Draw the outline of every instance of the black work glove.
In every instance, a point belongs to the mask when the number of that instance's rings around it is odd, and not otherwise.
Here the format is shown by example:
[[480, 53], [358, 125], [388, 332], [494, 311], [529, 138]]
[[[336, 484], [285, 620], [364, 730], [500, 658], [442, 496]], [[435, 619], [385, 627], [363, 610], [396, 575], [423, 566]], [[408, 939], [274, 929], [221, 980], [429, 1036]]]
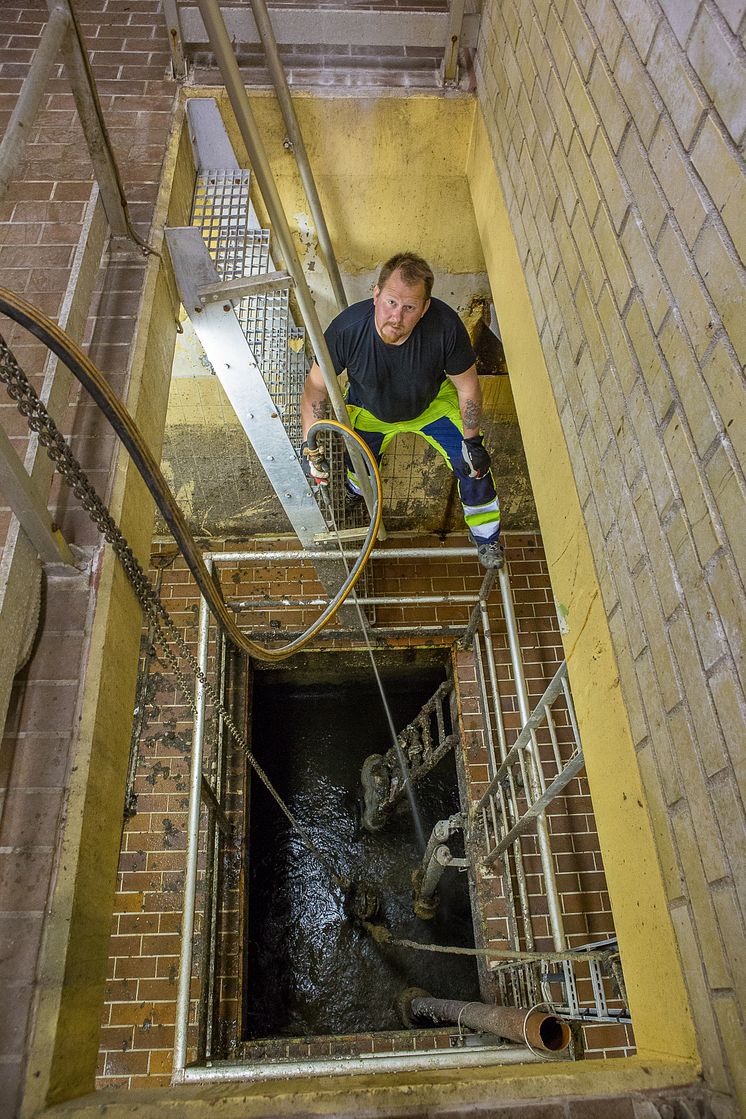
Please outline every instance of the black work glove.
[[481, 478], [489, 471], [491, 462], [490, 455], [484, 446], [482, 434], [462, 440], [462, 454], [469, 477], [476, 478]]
[[318, 446], [313, 451], [309, 449], [308, 443], [305, 439], [301, 446], [301, 461], [303, 470], [307, 478], [318, 485], [327, 485], [329, 480], [329, 465], [324, 456], [325, 452], [322, 446]]

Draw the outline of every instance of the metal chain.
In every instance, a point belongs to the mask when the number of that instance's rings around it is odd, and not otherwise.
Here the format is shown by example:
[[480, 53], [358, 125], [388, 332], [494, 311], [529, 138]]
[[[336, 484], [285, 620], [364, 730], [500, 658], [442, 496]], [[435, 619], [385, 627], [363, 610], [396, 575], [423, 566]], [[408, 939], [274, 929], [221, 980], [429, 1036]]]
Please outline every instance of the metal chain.
[[217, 711], [222, 715], [224, 723], [254, 770], [307, 848], [330, 872], [335, 882], [344, 889], [348, 885], [294, 817], [251, 750], [247, 742], [185, 641], [120, 529], [97, 493], [5, 341], [0, 334], [0, 380], [46, 451], [57, 471], [70, 487], [117, 556], [147, 619], [194, 716], [197, 712], [192, 690], [168, 642], [176, 645]]

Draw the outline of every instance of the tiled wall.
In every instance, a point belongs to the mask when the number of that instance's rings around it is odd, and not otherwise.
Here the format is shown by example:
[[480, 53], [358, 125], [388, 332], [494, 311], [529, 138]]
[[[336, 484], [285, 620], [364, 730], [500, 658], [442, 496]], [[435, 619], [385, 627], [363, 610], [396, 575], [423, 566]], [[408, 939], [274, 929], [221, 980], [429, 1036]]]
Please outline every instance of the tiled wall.
[[744, 705], [744, 485], [746, 400], [742, 371], [746, 350], [742, 304], [746, 234], [742, 148], [746, 119], [743, 4], [712, 0], [607, 0], [497, 0], [485, 3], [477, 68], [479, 96], [567, 442], [609, 622], [694, 1015], [707, 1080], [712, 1087], [746, 1101], [745, 1021], [742, 983], [744, 822], [742, 748]]
[[[113, 924], [99, 1066], [99, 1088], [168, 1084], [173, 1036], [187, 813], [191, 714], [160, 660], [151, 660], [146, 694], [150, 703], [141, 732], [135, 783], [137, 813], [125, 824]], [[614, 933], [587, 788], [582, 774], [555, 805], [551, 828], [570, 946]], [[538, 700], [563, 656], [541, 540], [536, 535], [507, 534], [507, 550], [531, 702]], [[437, 541], [395, 537], [394, 546], [433, 545], [433, 559], [373, 559], [374, 589], [379, 596], [478, 592], [483, 573], [473, 558], [439, 558]], [[312, 597], [321, 591], [310, 563], [282, 559], [282, 542], [274, 541], [278, 560], [219, 564], [225, 598]], [[237, 1028], [240, 967], [238, 894], [240, 849], [230, 852], [229, 912], [222, 927], [223, 1012], [227, 1025], [220, 1035], [227, 1054], [234, 1052], [240, 1039]], [[162, 597], [192, 649], [196, 648], [198, 598], [182, 559], [165, 547], [153, 556], [162, 574]], [[475, 692], [473, 653], [458, 654], [458, 677], [473, 796], [483, 788], [486, 773], [483, 719]], [[376, 625], [466, 625], [469, 605], [440, 604], [411, 607], [378, 606]], [[509, 735], [518, 725], [499, 593], [494, 591], [490, 606], [496, 655]], [[308, 624], [318, 610], [279, 609], [251, 611], [256, 630], [279, 633]], [[486, 905], [486, 945], [505, 947], [505, 921], [500, 919], [499, 881], [492, 879], [482, 887]], [[629, 1049], [627, 1033], [615, 1027], [597, 1036], [590, 1030], [586, 1044], [595, 1056]], [[530, 891], [542, 893], [535, 843], [525, 842]], [[537, 900], [534, 927], [538, 947], [551, 949], [543, 901]], [[358, 1051], [389, 1049], [402, 1040], [387, 1036], [355, 1039]], [[197, 983], [192, 1004], [190, 1046], [195, 1042]], [[229, 747], [231, 773], [240, 773], [240, 753]], [[446, 1033], [434, 1033], [423, 1045], [448, 1045]], [[293, 1043], [287, 1055], [284, 1041], [281, 1055], [306, 1056], [302, 1043]], [[429, 643], [450, 647], [455, 636], [430, 636]], [[242, 798], [234, 793], [230, 808], [240, 821]], [[408, 645], [426, 642], [420, 638], [390, 638], [392, 644]], [[236, 681], [235, 698], [246, 695], [246, 679]], [[328, 1050], [329, 1042], [317, 1044], [317, 1056]], [[261, 543], [252, 540], [250, 550], [261, 550]], [[249, 625], [249, 611], [243, 612], [241, 622]]]

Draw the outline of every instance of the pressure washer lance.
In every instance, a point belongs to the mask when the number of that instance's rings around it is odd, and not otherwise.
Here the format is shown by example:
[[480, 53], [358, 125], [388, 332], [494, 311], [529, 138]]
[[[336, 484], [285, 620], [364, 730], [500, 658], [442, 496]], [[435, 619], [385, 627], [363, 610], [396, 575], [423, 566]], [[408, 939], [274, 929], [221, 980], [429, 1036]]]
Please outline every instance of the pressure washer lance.
[[[397, 756], [408, 801], [420, 849], [424, 852], [426, 845], [425, 836], [416, 803], [406, 758], [400, 744], [371, 644], [361, 606], [358, 600], [356, 591], [353, 589], [350, 596], [354, 604], [367, 650], [386, 716], [392, 744]], [[317, 488], [328, 513], [331, 524], [335, 534], [341, 558], [348, 575], [349, 569], [332, 505], [325, 485], [319, 485]]]

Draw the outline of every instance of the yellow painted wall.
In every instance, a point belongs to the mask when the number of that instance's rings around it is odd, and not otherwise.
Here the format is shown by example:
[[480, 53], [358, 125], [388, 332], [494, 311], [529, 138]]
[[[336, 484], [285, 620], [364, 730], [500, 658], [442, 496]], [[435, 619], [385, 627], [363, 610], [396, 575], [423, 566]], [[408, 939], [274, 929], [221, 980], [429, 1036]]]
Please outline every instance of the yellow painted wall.
[[[513, 378], [513, 385], [555, 588], [569, 612], [567, 645], [576, 695], [594, 721], [626, 708], [629, 729], [586, 738], [595, 806], [622, 943], [634, 944], [634, 961], [651, 958], [648, 1002], [660, 988], [656, 971], [669, 954], [635, 928], [626, 888], [645, 890], [661, 930], [672, 921], [707, 1084], [746, 1105], [746, 991], [743, 985], [744, 860], [746, 856], [743, 759], [744, 687], [746, 455], [743, 298], [746, 239], [742, 142], [746, 121], [746, 75], [742, 61], [743, 5], [686, 3], [489, 0], [484, 4], [476, 83], [485, 126], [477, 126], [472, 174], [475, 205]], [[661, 991], [667, 1010], [680, 1011], [680, 986]], [[648, 863], [651, 827], [663, 882]], [[663, 1025], [648, 1021], [641, 1039], [646, 1048]], [[645, 820], [636, 820], [636, 789], [641, 789]], [[502, 190], [510, 220], [495, 200]]]
[[[464, 173], [470, 128], [475, 106], [473, 98], [458, 95], [450, 99], [427, 95], [380, 97], [316, 97], [301, 94], [293, 98], [340, 268], [351, 273], [373, 270], [405, 244], [414, 246], [438, 271], [458, 273], [481, 272], [484, 264]], [[284, 125], [274, 97], [252, 93], [250, 101], [291, 226], [297, 226], [296, 215], [303, 214], [310, 219], [292, 154], [283, 149]], [[224, 117], [236, 151], [243, 154], [244, 148], [232, 122], [232, 114], [224, 109]], [[461, 214], [461, 221], [453, 221], [453, 214]]]
[[692, 1058], [695, 1052], [686, 999], [651, 828], [626, 715], [608, 627], [567, 449], [541, 348], [526, 287], [482, 120], [476, 123], [470, 169], [473, 202], [481, 232], [496, 305], [503, 326], [505, 346], [554, 594], [568, 627], [564, 642], [609, 890], [621, 951], [639, 1053]]

